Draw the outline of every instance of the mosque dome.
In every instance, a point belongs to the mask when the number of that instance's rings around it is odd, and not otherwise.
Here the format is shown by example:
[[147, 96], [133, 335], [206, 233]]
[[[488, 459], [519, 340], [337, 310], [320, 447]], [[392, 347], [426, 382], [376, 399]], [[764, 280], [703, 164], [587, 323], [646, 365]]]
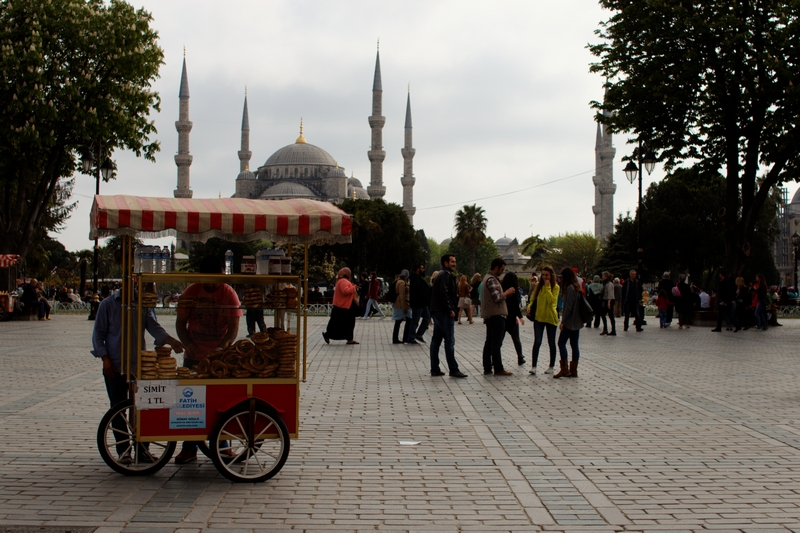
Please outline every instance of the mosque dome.
[[348, 186], [351, 187], [359, 188], [363, 188], [363, 186], [361, 182], [357, 178], [351, 177], [348, 180]]
[[266, 199], [279, 199], [302, 198], [316, 198], [316, 194], [308, 188], [300, 184], [288, 181], [284, 181], [273, 186], [267, 189], [262, 193], [261, 198]]
[[448, 238], [446, 239], [440, 243], [440, 246], [449, 246], [452, 241], [452, 239], [450, 238]]
[[790, 204], [794, 204], [796, 205], [800, 204], [800, 189], [799, 187], [793, 196], [791, 201]]
[[362, 187], [355, 187], [349, 184], [348, 189], [348, 198], [353, 198], [355, 192], [355, 199], [364, 199], [369, 200], [370, 198], [369, 193]]
[[245, 171], [240, 172], [237, 177], [236, 179], [239, 180], [255, 180], [256, 178], [255, 174], [252, 172], [248, 170], [243, 170]]
[[511, 244], [512, 242], [513, 241], [505, 236], [495, 241], [495, 245], [498, 246], [507, 246]]
[[333, 157], [324, 150], [316, 146], [306, 143], [295, 143], [279, 149], [268, 158], [264, 165], [265, 167], [291, 165], [309, 165], [336, 166], [337, 163]]
[[336, 166], [336, 167], [330, 170], [327, 175], [327, 178], [346, 178], [346, 174], [345, 174], [344, 170]]

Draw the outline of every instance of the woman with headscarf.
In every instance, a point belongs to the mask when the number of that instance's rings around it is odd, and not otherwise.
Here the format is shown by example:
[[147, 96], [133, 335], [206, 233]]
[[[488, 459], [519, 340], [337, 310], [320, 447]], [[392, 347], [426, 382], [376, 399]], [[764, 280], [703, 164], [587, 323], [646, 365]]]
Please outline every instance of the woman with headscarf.
[[[409, 270], [403, 269], [395, 282], [395, 288], [397, 296], [393, 305], [393, 314], [394, 326], [392, 339], [394, 344], [403, 344], [404, 342], [410, 344], [417, 344], [410, 327], [412, 315], [412, 311], [410, 305], [410, 299]], [[399, 337], [400, 325], [405, 321], [405, 326], [402, 341]]]
[[519, 283], [517, 275], [512, 272], [506, 272], [500, 285], [504, 291], [511, 287], [515, 288], [515, 292], [506, 297], [506, 302], [508, 314], [506, 316], [506, 331], [512, 339], [518, 358], [518, 365], [524, 365], [526, 361], [523, 355], [519, 332], [520, 324], [524, 323], [524, 319], [520, 309], [521, 304]]
[[466, 313], [469, 324], [473, 324], [472, 311], [472, 303], [470, 294], [472, 289], [471, 285], [468, 283], [466, 275], [462, 274], [459, 278], [459, 282], [457, 286], [458, 305], [457, 324], [462, 324], [461, 317], [462, 312]]
[[358, 303], [357, 286], [350, 281], [351, 272], [349, 268], [345, 267], [339, 270], [333, 296], [333, 305], [329, 322], [326, 330], [322, 334], [326, 343], [330, 345], [330, 340], [346, 340], [349, 345], [359, 344], [353, 337], [356, 315], [359, 310]]

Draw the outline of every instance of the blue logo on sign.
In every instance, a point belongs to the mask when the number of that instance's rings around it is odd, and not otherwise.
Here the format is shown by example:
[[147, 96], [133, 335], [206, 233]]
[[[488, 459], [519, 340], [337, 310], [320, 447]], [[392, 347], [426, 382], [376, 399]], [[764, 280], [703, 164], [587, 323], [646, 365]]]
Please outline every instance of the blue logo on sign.
[[189, 398], [193, 396], [193, 389], [192, 389], [188, 387], [182, 391], [182, 393], [185, 398]]

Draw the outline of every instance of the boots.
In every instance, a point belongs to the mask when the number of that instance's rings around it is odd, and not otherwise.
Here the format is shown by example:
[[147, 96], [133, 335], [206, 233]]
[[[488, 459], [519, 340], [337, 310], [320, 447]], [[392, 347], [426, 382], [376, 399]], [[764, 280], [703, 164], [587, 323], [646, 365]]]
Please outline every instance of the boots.
[[554, 380], [562, 377], [569, 377], [571, 376], [568, 362], [565, 358], [560, 361], [560, 369], [559, 373], [553, 376]]
[[401, 344], [404, 342], [399, 339], [399, 334], [401, 325], [403, 321], [399, 320], [395, 320], [394, 322], [394, 326], [392, 340], [393, 344]]
[[569, 377], [576, 378], [578, 377], [577, 369], [578, 365], [578, 361], [574, 360], [570, 362], [569, 367]]

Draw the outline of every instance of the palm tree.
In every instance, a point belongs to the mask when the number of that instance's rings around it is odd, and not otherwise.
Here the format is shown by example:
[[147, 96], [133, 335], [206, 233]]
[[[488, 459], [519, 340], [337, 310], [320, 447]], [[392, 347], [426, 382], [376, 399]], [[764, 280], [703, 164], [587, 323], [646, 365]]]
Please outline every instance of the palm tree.
[[521, 250], [522, 254], [530, 256], [530, 258], [523, 267], [526, 269], [535, 269], [542, 263], [543, 258], [548, 252], [547, 241], [543, 239], [538, 234], [527, 238], [521, 243]]
[[455, 226], [456, 234], [455, 238], [459, 243], [470, 251], [470, 273], [475, 273], [475, 260], [476, 250], [486, 239], [485, 230], [486, 232], [487, 222], [484, 209], [474, 204], [470, 206], [466, 205], [455, 213]]

